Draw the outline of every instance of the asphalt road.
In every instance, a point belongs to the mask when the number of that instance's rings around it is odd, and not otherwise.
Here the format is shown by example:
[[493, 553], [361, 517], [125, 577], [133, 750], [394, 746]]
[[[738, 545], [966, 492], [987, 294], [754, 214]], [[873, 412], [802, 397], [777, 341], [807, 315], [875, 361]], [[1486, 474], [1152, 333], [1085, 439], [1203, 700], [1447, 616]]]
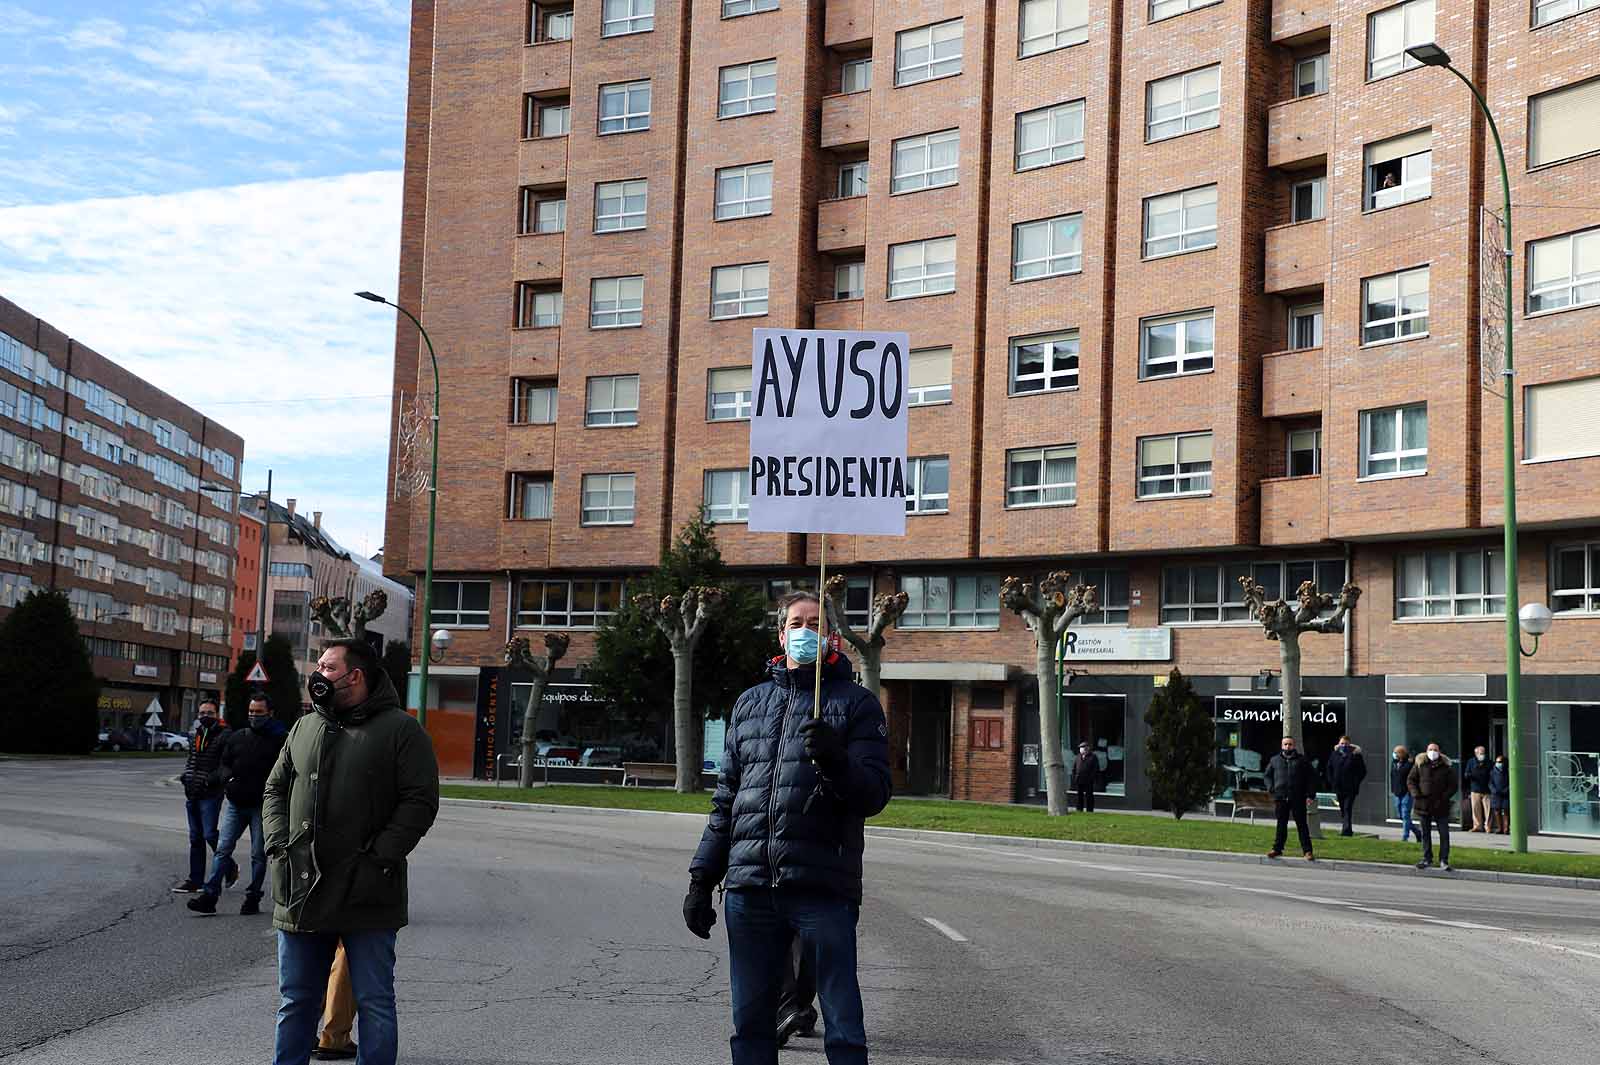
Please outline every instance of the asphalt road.
[[[1273, 867], [870, 839], [860, 962], [874, 1061], [918, 1065], [966, 1063], [1228, 1063], [1579, 1063], [1600, 1060], [1600, 909], [1592, 892], [1324, 871], [1295, 862]], [[709, 944], [682, 929], [679, 908], [699, 818], [647, 815], [603, 816], [448, 804], [413, 859], [411, 924], [399, 937], [402, 1061], [416, 1064], [648, 1065], [727, 1062], [727, 969], [720, 925]], [[145, 761], [0, 762], [0, 1060], [55, 1065], [202, 1062], [215, 1065], [269, 1061], [275, 1000], [274, 944], [268, 917], [240, 918], [231, 892], [219, 917], [194, 917], [168, 890], [186, 861], [181, 792], [159, 780], [172, 766]], [[783, 1051], [786, 1063], [824, 1062], [819, 1039]]]

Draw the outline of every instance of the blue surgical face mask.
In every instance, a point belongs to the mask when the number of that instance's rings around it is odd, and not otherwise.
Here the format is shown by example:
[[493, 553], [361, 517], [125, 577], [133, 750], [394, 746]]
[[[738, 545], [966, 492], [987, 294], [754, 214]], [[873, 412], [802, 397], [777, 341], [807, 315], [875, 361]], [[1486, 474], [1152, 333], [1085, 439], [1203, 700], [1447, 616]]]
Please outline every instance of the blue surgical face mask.
[[817, 631], [806, 627], [786, 630], [786, 654], [793, 660], [802, 664], [814, 663], [818, 658], [820, 639]]

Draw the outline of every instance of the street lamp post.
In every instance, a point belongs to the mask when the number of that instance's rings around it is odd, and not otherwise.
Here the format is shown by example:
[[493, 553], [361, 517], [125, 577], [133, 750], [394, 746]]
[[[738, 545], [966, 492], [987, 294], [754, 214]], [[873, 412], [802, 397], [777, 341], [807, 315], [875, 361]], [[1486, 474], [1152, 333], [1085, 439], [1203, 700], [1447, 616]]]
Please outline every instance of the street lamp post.
[[1523, 784], [1525, 764], [1521, 749], [1520, 690], [1522, 656], [1517, 584], [1518, 552], [1515, 483], [1516, 463], [1514, 416], [1514, 368], [1511, 300], [1513, 251], [1510, 185], [1502, 140], [1490, 109], [1478, 87], [1452, 64], [1448, 53], [1437, 44], [1427, 43], [1407, 48], [1406, 53], [1423, 65], [1445, 68], [1466, 85], [1487, 123], [1497, 151], [1502, 186], [1505, 234], [1503, 263], [1506, 306], [1504, 328], [1503, 408], [1504, 576], [1506, 640], [1507, 753], [1509, 768], [1511, 850], [1519, 853], [1527, 851], [1527, 820]]
[[422, 645], [420, 654], [418, 723], [425, 725], [428, 690], [430, 648], [429, 627], [431, 620], [431, 611], [436, 518], [440, 387], [436, 354], [429, 335], [416, 316], [401, 306], [369, 291], [355, 292], [359, 298], [390, 306], [411, 320], [423, 338], [428, 349], [434, 377], [434, 400], [431, 416], [431, 465], [428, 485], [429, 509], [421, 625]]

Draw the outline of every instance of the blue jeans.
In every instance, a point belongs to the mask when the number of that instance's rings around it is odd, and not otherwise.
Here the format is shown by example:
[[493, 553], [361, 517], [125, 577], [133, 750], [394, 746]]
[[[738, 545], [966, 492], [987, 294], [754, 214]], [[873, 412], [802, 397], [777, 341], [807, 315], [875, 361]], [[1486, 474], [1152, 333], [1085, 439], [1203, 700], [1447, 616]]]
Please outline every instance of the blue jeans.
[[864, 1065], [868, 1061], [863, 1012], [857, 973], [856, 938], [859, 904], [840, 897], [815, 892], [759, 889], [726, 891], [724, 902], [730, 957], [734, 1034], [730, 1041], [733, 1065], [777, 1065], [776, 1023], [783, 971], [789, 962], [791, 937], [797, 932], [814, 959], [818, 997], [825, 1028], [824, 1048], [829, 1065]]
[[359, 1022], [358, 1065], [394, 1065], [399, 1050], [394, 985], [396, 929], [355, 932], [278, 933], [279, 976], [281, 1001], [277, 1016], [274, 1065], [306, 1065], [318, 1039], [318, 1023], [323, 1014], [327, 984], [338, 942], [344, 942]]
[[1412, 819], [1414, 798], [1409, 793], [1396, 798], [1397, 816], [1403, 823], [1402, 842], [1407, 841], [1412, 835], [1416, 835], [1420, 840], [1420, 832], [1415, 825]]
[[220, 895], [225, 875], [231, 867], [237, 868], [231, 854], [247, 827], [251, 837], [251, 879], [247, 894], [260, 898], [266, 873], [266, 860], [261, 811], [260, 807], [242, 808], [227, 800], [224, 806], [221, 822], [220, 836], [210, 879], [204, 884], [204, 891], [212, 896]]
[[189, 881], [198, 884], [204, 882], [208, 849], [215, 851], [218, 841], [218, 821], [222, 798], [218, 796], [214, 798], [186, 798], [189, 835]]

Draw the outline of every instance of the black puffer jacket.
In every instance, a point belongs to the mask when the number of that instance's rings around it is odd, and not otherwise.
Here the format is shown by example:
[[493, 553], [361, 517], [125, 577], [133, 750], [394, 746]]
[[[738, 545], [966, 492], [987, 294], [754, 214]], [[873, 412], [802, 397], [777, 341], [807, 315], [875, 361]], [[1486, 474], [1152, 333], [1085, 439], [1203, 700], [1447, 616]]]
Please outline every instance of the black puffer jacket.
[[1316, 771], [1306, 757], [1297, 753], [1290, 758], [1281, 753], [1271, 758], [1264, 775], [1269, 790], [1275, 799], [1296, 804], [1315, 797], [1317, 793]]
[[1367, 774], [1367, 767], [1362, 750], [1359, 746], [1351, 744], [1346, 750], [1336, 746], [1330, 754], [1325, 765], [1325, 773], [1335, 794], [1342, 797], [1357, 795]]
[[812, 714], [814, 677], [808, 672], [791, 672], [782, 657], [772, 661], [769, 680], [742, 693], [730, 714], [713, 810], [690, 868], [693, 879], [710, 885], [722, 880], [727, 888], [789, 887], [825, 891], [857, 901], [861, 900], [865, 818], [876, 815], [888, 802], [891, 789], [885, 716], [875, 696], [852, 682], [848, 660], [831, 652], [823, 664], [822, 718], [846, 740], [849, 768], [846, 779], [826, 781], [828, 794], [807, 813], [803, 810], [821, 775], [806, 756], [798, 729]]
[[1408, 794], [1407, 782], [1413, 763], [1409, 758], [1402, 760], [1391, 760], [1390, 767], [1390, 786], [1391, 794], [1397, 798]]
[[236, 807], [253, 808], [261, 806], [267, 778], [284, 744], [288, 730], [282, 722], [269, 717], [261, 727], [252, 726], [233, 732], [228, 738], [222, 750], [219, 773], [227, 799]]
[[181, 779], [187, 799], [220, 798], [223, 790], [219, 769], [222, 752], [231, 732], [220, 719], [214, 719], [209, 729], [198, 721], [190, 738], [190, 747]]

